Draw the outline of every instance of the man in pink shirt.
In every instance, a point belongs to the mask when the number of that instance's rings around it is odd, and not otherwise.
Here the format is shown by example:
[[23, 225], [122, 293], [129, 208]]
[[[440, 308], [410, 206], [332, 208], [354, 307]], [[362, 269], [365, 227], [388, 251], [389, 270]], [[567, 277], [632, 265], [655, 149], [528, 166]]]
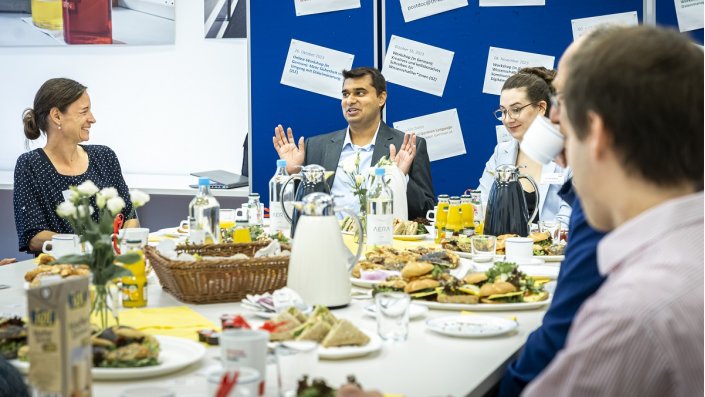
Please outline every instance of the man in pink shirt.
[[641, 26], [614, 29], [575, 48], [569, 48], [560, 63], [556, 85], [561, 127], [567, 136], [566, 157], [574, 172], [573, 182], [584, 208], [588, 222], [596, 229], [610, 232], [598, 245], [598, 268], [608, 280], [580, 309], [571, 328], [565, 347], [539, 377], [525, 389], [525, 396], [703, 396], [703, 134], [703, 52], [677, 33], [654, 27]]

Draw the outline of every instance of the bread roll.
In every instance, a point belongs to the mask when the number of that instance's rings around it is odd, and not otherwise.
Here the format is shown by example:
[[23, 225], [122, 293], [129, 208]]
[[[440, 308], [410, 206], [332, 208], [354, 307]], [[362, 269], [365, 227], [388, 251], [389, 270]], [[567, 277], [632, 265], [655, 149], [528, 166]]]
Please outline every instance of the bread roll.
[[436, 288], [441, 285], [437, 280], [429, 279], [422, 279], [420, 280], [415, 280], [409, 281], [404, 289], [404, 292], [411, 293], [429, 288]]
[[401, 276], [405, 279], [409, 279], [423, 275], [432, 271], [433, 269], [433, 265], [429, 263], [425, 262], [411, 262], [404, 266], [404, 267], [401, 271]]
[[517, 291], [517, 289], [512, 283], [506, 282], [501, 281], [497, 282], [491, 284], [489, 283], [483, 285], [480, 289], [480, 296], [483, 297], [494, 295], [504, 294]]
[[441, 303], [448, 303], [471, 304], [477, 304], [479, 301], [479, 297], [477, 296], [467, 294], [459, 295], [449, 295], [441, 293], [437, 296], [437, 301]]
[[484, 273], [473, 273], [466, 275], [463, 279], [464, 282], [468, 284], [478, 284], [487, 280], [488, 278], [486, 274]]

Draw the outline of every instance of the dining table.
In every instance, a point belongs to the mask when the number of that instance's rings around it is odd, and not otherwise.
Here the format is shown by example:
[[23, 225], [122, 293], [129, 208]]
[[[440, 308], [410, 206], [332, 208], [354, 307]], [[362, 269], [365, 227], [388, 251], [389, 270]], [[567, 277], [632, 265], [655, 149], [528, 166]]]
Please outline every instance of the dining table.
[[[380, 349], [363, 356], [340, 359], [320, 359], [310, 373], [310, 378], [322, 378], [330, 385], [337, 387], [345, 383], [350, 374], [366, 389], [378, 390], [388, 395], [421, 396], [483, 396], [499, 382], [508, 363], [518, 355], [530, 333], [540, 326], [547, 306], [541, 307], [527, 310], [461, 312], [465, 315], [491, 316], [514, 319], [519, 326], [509, 333], [495, 336], [474, 338], [446, 336], [430, 330], [426, 321], [454, 315], [461, 315], [460, 309], [455, 311], [431, 309], [421, 318], [410, 320], [408, 338], [404, 341], [390, 342], [384, 341]], [[177, 397], [208, 396], [207, 378], [209, 374], [221, 368], [219, 346], [207, 346], [204, 358], [174, 372], [146, 378], [119, 380], [93, 380], [93, 395], [103, 397], [119, 396], [126, 390], [147, 386], [168, 389]], [[223, 314], [240, 314], [254, 326], [262, 324], [264, 320], [238, 302], [195, 304], [181, 302], [162, 288], [155, 276], [150, 283], [148, 291], [148, 308], [187, 307], [219, 326]], [[0, 267], [0, 284], [5, 285], [0, 291], [0, 314], [27, 317], [27, 299], [25, 273], [36, 266], [33, 259]], [[375, 318], [367, 314], [365, 308], [373, 304], [368, 289], [353, 287], [353, 297], [349, 305], [331, 311], [337, 318], [346, 319], [367, 332], [375, 333], [377, 324]], [[267, 367], [265, 396], [278, 396], [275, 358], [269, 358]], [[121, 308], [121, 313], [138, 309]]]

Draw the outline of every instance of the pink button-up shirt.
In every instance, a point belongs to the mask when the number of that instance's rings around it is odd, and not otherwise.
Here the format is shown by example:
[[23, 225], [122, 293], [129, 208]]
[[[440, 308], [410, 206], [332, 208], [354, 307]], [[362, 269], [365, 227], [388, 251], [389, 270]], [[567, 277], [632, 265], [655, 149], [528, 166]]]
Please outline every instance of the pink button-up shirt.
[[598, 246], [598, 264], [600, 272], [608, 277], [605, 283], [581, 308], [569, 333], [566, 345], [544, 372], [525, 389], [524, 396], [703, 396], [703, 317], [704, 307], [703, 284], [704, 251], [703, 214], [703, 193], [699, 192], [670, 201], [648, 210], [620, 226], [604, 238]]

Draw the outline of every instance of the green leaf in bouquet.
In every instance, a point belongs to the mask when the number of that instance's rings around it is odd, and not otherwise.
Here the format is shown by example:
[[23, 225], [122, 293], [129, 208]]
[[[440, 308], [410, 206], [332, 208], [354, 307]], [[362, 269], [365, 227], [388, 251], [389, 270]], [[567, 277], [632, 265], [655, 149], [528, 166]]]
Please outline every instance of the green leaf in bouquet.
[[113, 264], [106, 267], [100, 270], [98, 278], [106, 281], [121, 277], [129, 277], [134, 275], [129, 269], [119, 266]]
[[125, 264], [131, 264], [136, 262], [141, 259], [141, 255], [135, 252], [131, 252], [129, 253], [123, 254], [116, 257], [114, 261]]
[[113, 234], [113, 221], [114, 219], [108, 210], [102, 210], [100, 219], [99, 228], [101, 234]]
[[83, 265], [90, 265], [93, 257], [89, 254], [80, 254], [82, 255], [74, 254], [69, 254], [71, 255], [66, 255], [59, 258], [54, 261], [47, 263], [50, 265], [62, 264]]

